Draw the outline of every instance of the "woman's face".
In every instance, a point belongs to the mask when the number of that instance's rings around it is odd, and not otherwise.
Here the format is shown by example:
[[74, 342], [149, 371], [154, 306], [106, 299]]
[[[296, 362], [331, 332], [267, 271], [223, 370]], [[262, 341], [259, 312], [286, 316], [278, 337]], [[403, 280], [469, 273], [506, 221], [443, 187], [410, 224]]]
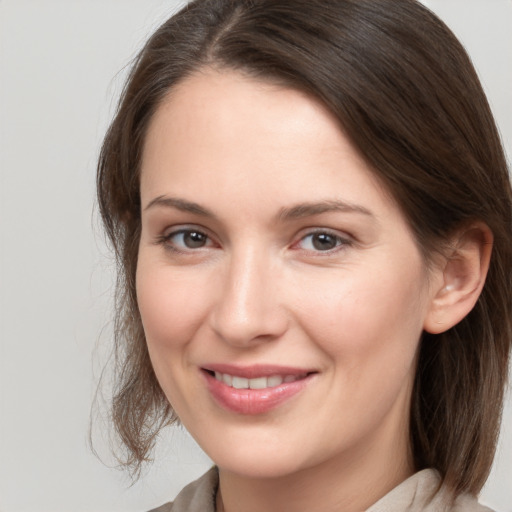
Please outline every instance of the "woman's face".
[[203, 71], [187, 79], [170, 93], [150, 123], [143, 155], [141, 178], [142, 227], [137, 274], [137, 296], [151, 359], [161, 387], [185, 426], [220, 468], [248, 476], [282, 476], [319, 465], [326, 467], [384, 463], [391, 471], [393, 464], [408, 465], [408, 417], [418, 343], [433, 295], [423, 260], [400, 210], [378, 182], [338, 126], [335, 118], [318, 102], [297, 91], [255, 81], [234, 72]]

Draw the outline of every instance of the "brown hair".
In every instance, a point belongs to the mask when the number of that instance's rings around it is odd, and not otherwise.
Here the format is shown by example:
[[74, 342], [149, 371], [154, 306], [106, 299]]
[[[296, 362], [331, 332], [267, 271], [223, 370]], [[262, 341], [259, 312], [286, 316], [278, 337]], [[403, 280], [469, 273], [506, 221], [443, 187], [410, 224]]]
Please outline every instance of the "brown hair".
[[467, 54], [450, 30], [424, 6], [412, 0], [195, 0], [163, 24], [149, 40], [137, 58], [122, 95], [116, 115], [105, 138], [100, 157], [97, 182], [100, 211], [119, 263], [116, 321], [117, 376], [113, 407], [114, 426], [128, 450], [125, 463], [136, 470], [148, 458], [160, 427], [177, 419], [159, 386], [150, 363], [135, 294], [135, 278], [140, 227], [139, 171], [144, 138], [150, 119], [169, 90], [192, 73], [205, 66], [235, 70], [302, 90], [320, 99], [337, 116], [346, 133], [400, 205], [426, 258], [461, 225], [478, 219], [488, 225], [494, 234], [494, 248], [486, 284], [475, 308], [462, 322], [443, 334], [423, 336], [411, 406], [410, 435], [416, 469], [435, 467], [454, 491], [478, 493], [486, 479], [495, 453], [512, 333], [512, 194], [504, 154], [488, 103]]

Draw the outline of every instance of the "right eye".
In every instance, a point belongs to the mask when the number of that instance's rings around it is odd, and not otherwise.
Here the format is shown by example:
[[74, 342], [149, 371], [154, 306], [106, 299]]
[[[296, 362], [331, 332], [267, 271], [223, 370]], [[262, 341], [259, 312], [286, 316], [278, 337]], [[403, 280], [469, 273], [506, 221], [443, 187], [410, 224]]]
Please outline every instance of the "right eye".
[[184, 252], [214, 246], [213, 241], [206, 234], [199, 230], [191, 228], [187, 229], [180, 229], [169, 233], [160, 238], [159, 241], [174, 250]]

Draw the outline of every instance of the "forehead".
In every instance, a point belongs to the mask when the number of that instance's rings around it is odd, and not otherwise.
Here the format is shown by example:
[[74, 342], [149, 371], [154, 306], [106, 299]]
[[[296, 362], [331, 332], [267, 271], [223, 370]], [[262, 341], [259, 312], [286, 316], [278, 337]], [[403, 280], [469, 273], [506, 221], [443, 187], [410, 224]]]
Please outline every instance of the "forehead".
[[294, 203], [326, 199], [339, 199], [352, 203], [380, 204], [389, 208], [392, 201], [343, 131], [337, 118], [318, 100], [300, 91], [256, 80], [235, 72], [220, 72], [208, 70], [193, 75], [182, 82], [169, 93], [153, 116], [147, 133], [142, 160], [141, 189], [143, 204], [160, 195], [182, 196], [207, 205], [218, 199], [224, 201], [231, 193], [230, 202], [246, 209], [252, 206], [254, 211], [266, 206], [287, 207]]
[[[147, 153], [148, 146], [154, 149], [159, 142], [171, 143], [170, 137], [177, 141], [192, 137], [199, 148], [211, 149], [219, 141], [225, 143], [231, 139], [239, 141], [244, 137], [249, 141], [256, 137], [260, 144], [267, 144], [261, 150], [281, 145], [283, 147], [294, 143], [300, 148], [300, 138], [314, 138], [317, 143], [337, 145], [342, 141], [341, 127], [337, 119], [320, 101], [298, 90], [268, 82], [261, 81], [234, 71], [218, 71], [207, 69], [199, 71], [176, 85], [164, 98], [151, 121], [146, 140], [145, 149]], [[329, 139], [325, 136], [329, 132], [334, 136]], [[321, 138], [318, 132], [323, 129]]]

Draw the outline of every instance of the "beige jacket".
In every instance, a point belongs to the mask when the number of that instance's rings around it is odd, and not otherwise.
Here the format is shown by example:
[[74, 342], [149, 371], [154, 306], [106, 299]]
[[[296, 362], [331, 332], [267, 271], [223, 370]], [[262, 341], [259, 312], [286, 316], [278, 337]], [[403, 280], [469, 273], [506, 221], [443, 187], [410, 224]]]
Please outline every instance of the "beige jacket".
[[[439, 475], [433, 470], [426, 469], [417, 473], [401, 484], [368, 509], [366, 512], [493, 512], [489, 508], [479, 505], [474, 497], [467, 495], [459, 496], [454, 503], [451, 502], [448, 490], [443, 488], [436, 492], [439, 482]], [[213, 468], [199, 479], [184, 488], [173, 503], [168, 503], [149, 512], [215, 512], [215, 497], [218, 484], [218, 471]]]

